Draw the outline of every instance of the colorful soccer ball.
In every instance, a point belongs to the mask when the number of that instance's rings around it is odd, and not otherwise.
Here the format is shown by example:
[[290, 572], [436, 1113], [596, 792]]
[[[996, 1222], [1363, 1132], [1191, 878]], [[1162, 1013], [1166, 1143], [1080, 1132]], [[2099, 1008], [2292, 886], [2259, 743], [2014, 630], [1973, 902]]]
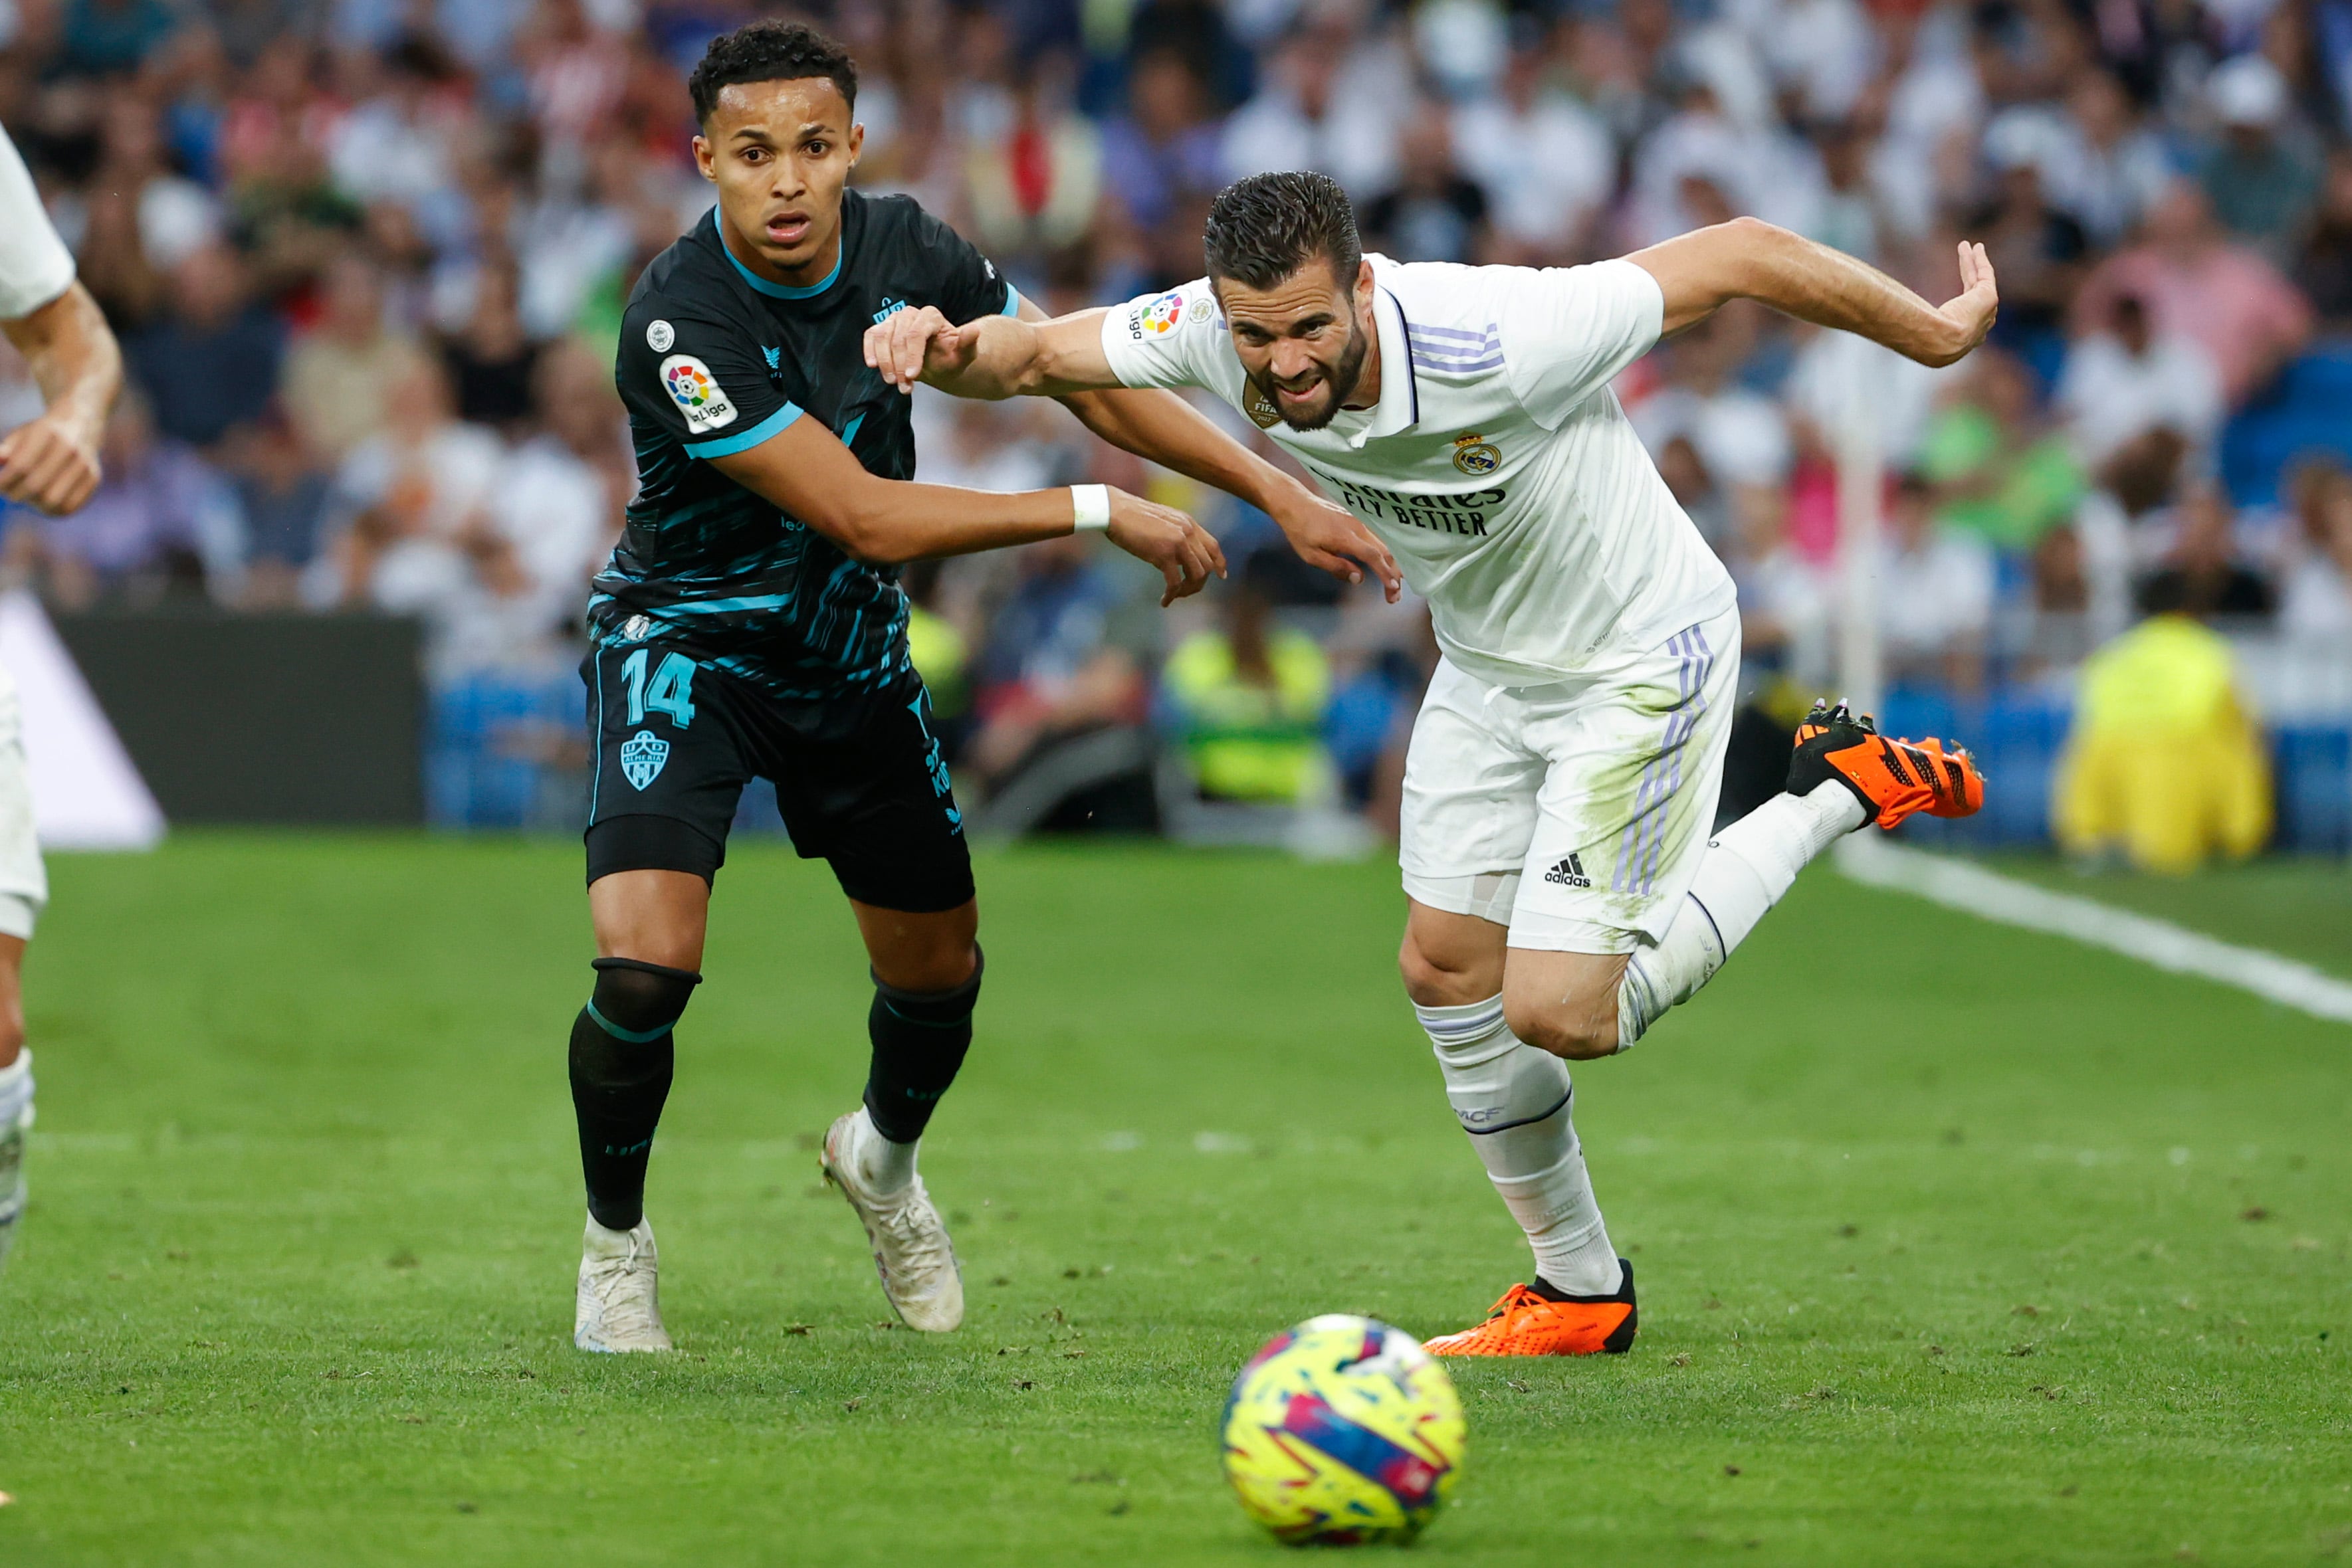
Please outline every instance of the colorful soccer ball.
[[1344, 1544], [1409, 1540], [1428, 1524], [1453, 1491], [1465, 1454], [1466, 1435], [1460, 1400], [1443, 1366], [1411, 1335], [1370, 1319], [1336, 1313], [1310, 1320], [1274, 1338], [1245, 1364], [1233, 1385], [1223, 1420], [1224, 1468], [1245, 1511], [1284, 1542]]

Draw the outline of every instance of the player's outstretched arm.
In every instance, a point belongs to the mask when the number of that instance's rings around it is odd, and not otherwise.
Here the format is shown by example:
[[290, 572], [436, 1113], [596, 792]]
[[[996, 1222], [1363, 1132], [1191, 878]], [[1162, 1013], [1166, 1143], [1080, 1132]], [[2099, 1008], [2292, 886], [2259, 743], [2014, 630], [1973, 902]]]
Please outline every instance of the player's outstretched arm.
[[[1079, 524], [1077, 492], [1070, 487], [1008, 494], [882, 479], [873, 475], [819, 422], [803, 416], [750, 449], [709, 460], [728, 477], [776, 505], [860, 560], [885, 565], [1022, 544], [1067, 535]], [[1109, 515], [1107, 531], [1113, 544], [1161, 570], [1166, 585], [1162, 606], [1200, 591], [1211, 574], [1224, 575], [1225, 562], [1215, 539], [1184, 514], [1106, 486]]]
[[[1355, 517], [1238, 443], [1173, 391], [1150, 388], [1068, 393], [1057, 399], [1092, 432], [1113, 445], [1237, 497], [1266, 513], [1303, 561], [1352, 584], [1360, 583], [1368, 568], [1381, 582], [1389, 603], [1401, 599], [1403, 580], [1391, 554]], [[1041, 308], [1024, 298], [1017, 319], [1033, 323], [1046, 322]]]
[[56, 298], [22, 318], [0, 322], [1, 329], [26, 360], [47, 404], [42, 414], [0, 438], [0, 496], [53, 515], [72, 513], [87, 502], [100, 480], [100, 445], [106, 421], [122, 385], [123, 369], [119, 347], [96, 303], [78, 280]]
[[1367, 570], [1381, 582], [1389, 603], [1401, 599], [1403, 579], [1391, 553], [1358, 519], [1235, 441], [1176, 393], [1154, 388], [1066, 394], [1057, 399], [1093, 432], [1111, 444], [1230, 494], [1268, 514], [1301, 560], [1352, 584], [1362, 581]]
[[1356, 518], [1234, 441], [1183, 400], [1166, 390], [1124, 388], [1101, 348], [1101, 309], [1050, 320], [1024, 298], [1017, 317], [993, 316], [956, 327], [934, 308], [897, 312], [866, 334], [866, 362], [904, 392], [921, 380], [957, 395], [992, 399], [1024, 393], [1054, 394], [1096, 434], [1118, 447], [1238, 497], [1267, 513], [1302, 559], [1353, 584], [1369, 570], [1381, 582], [1391, 603], [1400, 599], [1403, 579], [1390, 551]]
[[866, 361], [898, 390], [909, 392], [919, 381], [960, 396], [994, 401], [1017, 395], [1060, 395], [1122, 388], [1101, 345], [1102, 308], [1047, 320], [993, 315], [957, 326], [932, 306], [897, 312], [866, 332]]
[[1941, 366], [1957, 361], [1982, 341], [1996, 318], [1998, 297], [1993, 271], [1983, 245], [1962, 242], [1958, 248], [1961, 292], [1941, 307], [1933, 306], [1900, 283], [1853, 257], [1758, 219], [1743, 217], [1678, 236], [1628, 256], [1657, 279], [1665, 298], [1664, 330], [1670, 333], [1694, 324], [1734, 298], [1751, 298], [1804, 320], [1859, 334], [1926, 365]]

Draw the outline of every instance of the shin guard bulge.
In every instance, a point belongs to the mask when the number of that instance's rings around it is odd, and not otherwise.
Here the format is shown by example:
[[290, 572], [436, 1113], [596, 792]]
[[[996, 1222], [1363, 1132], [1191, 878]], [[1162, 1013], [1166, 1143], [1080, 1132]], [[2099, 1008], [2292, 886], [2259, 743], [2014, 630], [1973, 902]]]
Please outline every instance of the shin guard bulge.
[[1567, 1066], [1559, 1058], [1518, 1040], [1507, 1027], [1501, 996], [1462, 1006], [1415, 1008], [1444, 1073], [1449, 1101], [1496, 1188], [1528, 1238], [1540, 1281], [1562, 1291], [1602, 1294], [1617, 1288], [1620, 1268], [1591, 1188], [1571, 1116], [1572, 1086]]

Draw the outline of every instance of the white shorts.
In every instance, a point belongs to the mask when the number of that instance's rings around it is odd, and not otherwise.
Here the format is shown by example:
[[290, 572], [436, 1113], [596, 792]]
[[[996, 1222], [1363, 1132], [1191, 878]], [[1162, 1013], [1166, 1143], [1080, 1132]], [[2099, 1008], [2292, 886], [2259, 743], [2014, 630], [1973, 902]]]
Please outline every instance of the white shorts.
[[1687, 629], [1654, 650], [1627, 657], [1570, 682], [1521, 688], [1492, 687], [1442, 660], [1422, 706], [1409, 750], [1402, 804], [1401, 858], [1405, 892], [1423, 904], [1507, 925], [1512, 947], [1602, 954], [1630, 952], [1664, 936], [1693, 879], [1715, 819], [1738, 683], [1739, 621], [1733, 610]]
[[22, 742], [18, 699], [14, 681], [0, 670], [0, 935], [30, 939], [37, 917], [47, 900], [47, 883], [36, 833], [32, 796]]

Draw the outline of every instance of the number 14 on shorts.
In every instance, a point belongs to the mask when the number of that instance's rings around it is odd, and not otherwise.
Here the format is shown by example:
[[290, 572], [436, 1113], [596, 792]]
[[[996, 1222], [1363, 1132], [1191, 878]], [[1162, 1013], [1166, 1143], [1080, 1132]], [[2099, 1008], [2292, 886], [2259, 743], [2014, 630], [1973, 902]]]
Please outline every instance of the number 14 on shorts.
[[650, 650], [640, 648], [627, 655], [621, 668], [627, 685], [629, 725], [641, 724], [648, 713], [665, 714], [678, 729], [689, 728], [695, 714], [690, 687], [698, 667], [692, 660], [676, 651], [665, 653], [647, 679]]

